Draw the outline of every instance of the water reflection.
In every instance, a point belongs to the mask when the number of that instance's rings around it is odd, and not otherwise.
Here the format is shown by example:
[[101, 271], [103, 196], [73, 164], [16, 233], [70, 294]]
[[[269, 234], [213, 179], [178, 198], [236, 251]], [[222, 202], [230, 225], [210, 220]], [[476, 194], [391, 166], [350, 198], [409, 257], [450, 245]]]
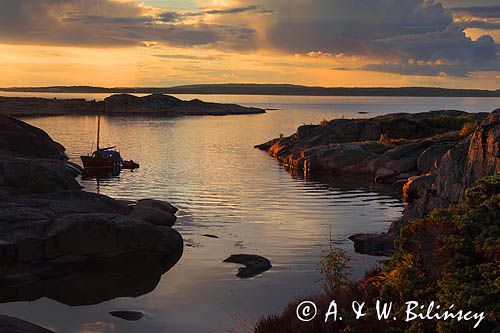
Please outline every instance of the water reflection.
[[[16, 302], [0, 305], [1, 312], [64, 332], [140, 333], [231, 332], [247, 332], [263, 314], [279, 313], [287, 303], [298, 297], [319, 291], [317, 265], [322, 251], [328, 247], [328, 232], [332, 230], [335, 242], [352, 257], [353, 270], [358, 277], [377, 263], [378, 258], [354, 253], [352, 242], [347, 237], [355, 233], [383, 232], [401, 214], [402, 204], [399, 195], [390, 187], [373, 183], [362, 178], [310, 177], [293, 177], [266, 153], [252, 147], [280, 135], [293, 133], [302, 123], [317, 123], [324, 119], [359, 116], [358, 111], [371, 112], [366, 116], [399, 111], [424, 111], [443, 107], [474, 110], [489, 110], [498, 99], [385, 98], [331, 98], [251, 96], [207, 96], [202, 99], [223, 102], [235, 102], [267, 108], [281, 109], [260, 115], [213, 117], [152, 118], [148, 117], [113, 117], [103, 119], [103, 142], [117, 144], [126, 157], [140, 161], [142, 167], [135, 172], [124, 171], [117, 177], [82, 180], [85, 189], [124, 199], [154, 198], [171, 202], [180, 209], [175, 229], [181, 233], [186, 243], [198, 245], [185, 248], [182, 259], [157, 282], [158, 274], [152, 274], [144, 285], [137, 284], [139, 291], [155, 290], [138, 297], [120, 297], [92, 306], [68, 306], [46, 298], [31, 302]], [[29, 122], [48, 131], [51, 136], [65, 145], [72, 161], [78, 161], [81, 154], [89, 151], [96, 126], [94, 117], [74, 116], [75, 117], [31, 118]], [[237, 252], [261, 255], [272, 261], [273, 268], [259, 276], [248, 280], [240, 280], [235, 275], [239, 266], [221, 261]], [[108, 312], [116, 310], [140, 310], [148, 315], [135, 324], [109, 316]], [[100, 281], [75, 283], [75, 286], [104, 283], [105, 277]], [[220, 238], [207, 238], [204, 234], [216, 235]]]
[[8, 267], [10, 271], [18, 270], [21, 275], [23, 270], [28, 270], [31, 277], [34, 271], [38, 271], [37, 277], [24, 280], [18, 278], [10, 284], [3, 282], [0, 286], [0, 303], [24, 301], [34, 301], [44, 297], [72, 306], [77, 306], [97, 304], [120, 297], [137, 297], [148, 293], [154, 290], [158, 284], [162, 275], [172, 268], [179, 259], [149, 252], [145, 253], [136, 252], [90, 262], [61, 266], [44, 263], [38, 264], [32, 264], [29, 268], [20, 266], [14, 267]]

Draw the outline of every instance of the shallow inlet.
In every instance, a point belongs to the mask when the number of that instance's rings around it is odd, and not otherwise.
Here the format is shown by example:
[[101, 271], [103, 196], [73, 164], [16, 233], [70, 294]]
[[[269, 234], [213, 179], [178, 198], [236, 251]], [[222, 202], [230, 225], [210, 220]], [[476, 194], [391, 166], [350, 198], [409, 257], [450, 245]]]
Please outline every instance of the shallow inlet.
[[[236, 102], [247, 105], [277, 109], [261, 115], [214, 117], [187, 117], [171, 119], [143, 117], [116, 117], [103, 119], [103, 144], [117, 145], [124, 157], [139, 161], [142, 168], [134, 172], [124, 172], [117, 178], [99, 181], [91, 180], [81, 181], [87, 190], [125, 199], [156, 198], [170, 201], [181, 209], [176, 227], [183, 235], [186, 245], [184, 256], [176, 266], [164, 275], [151, 293], [137, 297], [121, 297], [95, 305], [71, 307], [46, 298], [31, 302], [19, 302], [0, 305], [0, 313], [18, 317], [61, 332], [208, 332], [249, 331], [260, 315], [280, 312], [286, 303], [298, 297], [318, 290], [316, 267], [322, 250], [327, 247], [330, 227], [335, 241], [352, 256], [355, 273], [360, 275], [377, 263], [377, 258], [354, 254], [348, 235], [359, 232], [381, 232], [401, 213], [402, 205], [398, 194], [390, 187], [380, 186], [361, 180], [315, 178], [308, 180], [292, 177], [273, 159], [252, 146], [283, 134], [288, 135], [303, 123], [317, 123], [324, 119], [347, 117], [368, 117], [383, 113], [406, 111], [412, 112], [446, 108], [480, 111], [491, 111], [500, 99], [450, 98], [363, 98], [260, 96], [202, 96], [203, 101]], [[60, 117], [25, 119], [30, 123], [44, 129], [55, 139], [65, 145], [71, 158], [76, 161], [81, 153], [90, 152], [95, 130], [95, 118], [84, 116], [64, 116]], [[238, 253], [252, 253], [265, 256], [273, 262], [273, 269], [256, 278], [241, 280], [235, 277], [237, 266], [221, 262], [229, 256]], [[117, 310], [141, 310], [146, 317], [137, 322], [129, 322], [110, 316], [107, 312]], [[203, 237], [203, 233], [215, 235], [220, 238]], [[83, 284], [82, 289], [95, 287]], [[84, 96], [99, 99], [104, 96]]]

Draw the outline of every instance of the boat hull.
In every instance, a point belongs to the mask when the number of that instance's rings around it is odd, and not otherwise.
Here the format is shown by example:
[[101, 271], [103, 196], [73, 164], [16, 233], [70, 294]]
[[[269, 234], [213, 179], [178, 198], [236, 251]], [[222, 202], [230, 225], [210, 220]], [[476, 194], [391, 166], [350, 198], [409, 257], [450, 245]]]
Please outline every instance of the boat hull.
[[120, 162], [114, 160], [110, 158], [106, 158], [91, 156], [82, 156], [79, 158], [81, 158], [83, 165], [84, 169], [91, 169], [108, 170], [112, 170], [121, 167]]

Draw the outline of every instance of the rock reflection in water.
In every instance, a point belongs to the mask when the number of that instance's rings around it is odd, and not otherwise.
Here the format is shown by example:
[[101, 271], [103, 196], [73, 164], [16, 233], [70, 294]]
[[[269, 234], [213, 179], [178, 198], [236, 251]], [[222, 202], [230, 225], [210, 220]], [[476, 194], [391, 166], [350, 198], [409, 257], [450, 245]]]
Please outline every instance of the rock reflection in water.
[[[0, 303], [23, 301], [34, 301], [43, 297], [49, 298], [70, 306], [76, 306], [98, 304], [119, 297], [136, 297], [147, 294], [155, 289], [160, 280], [162, 275], [172, 268], [177, 262], [179, 258], [173, 258], [163, 254], [143, 253], [131, 253], [88, 263], [74, 264], [63, 266], [58, 265], [58, 271], [50, 271], [40, 272], [36, 281], [32, 279], [25, 281], [21, 280], [7, 284], [0, 281]], [[22, 276], [24, 267], [18, 266], [20, 276]]]

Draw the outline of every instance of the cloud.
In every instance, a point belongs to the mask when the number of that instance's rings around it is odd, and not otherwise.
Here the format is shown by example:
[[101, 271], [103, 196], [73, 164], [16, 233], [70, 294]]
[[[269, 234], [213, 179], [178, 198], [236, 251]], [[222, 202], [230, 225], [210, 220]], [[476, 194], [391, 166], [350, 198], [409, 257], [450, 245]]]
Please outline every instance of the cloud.
[[214, 56], [196, 56], [192, 55], [172, 54], [158, 54], [153, 56], [165, 59], [171, 59], [192, 60], [218, 60], [224, 57], [222, 55]]
[[[499, 68], [491, 65], [463, 66], [458, 66], [441, 64], [423, 63], [396, 63], [394, 64], [370, 64], [359, 68], [359, 70], [392, 73], [415, 76], [444, 76], [469, 77], [473, 71], [495, 71]], [[335, 70], [347, 70], [344, 68], [335, 68]]]
[[496, 18], [496, 19], [500, 18], [500, 5], [495, 6], [480, 6], [458, 7], [453, 7], [449, 9], [454, 13], [458, 13], [476, 17], [491, 18]]
[[214, 9], [195, 12], [187, 12], [183, 13], [172, 11], [168, 11], [164, 12], [159, 15], [160, 19], [164, 22], [179, 22], [188, 19], [203, 17], [209, 15], [225, 15], [246, 13], [251, 12], [261, 14], [269, 14], [275, 12], [272, 10], [266, 9], [262, 7], [254, 5], [248, 5], [250, 6], [223, 8], [225, 9]]
[[450, 9], [454, 16], [455, 24], [463, 29], [472, 28], [476, 28], [484, 30], [500, 30], [500, 6], [471, 6], [469, 7], [455, 7]]
[[[455, 22], [452, 12], [443, 7], [439, 2], [420, 0], [317, 0], [313, 1], [295, 0], [262, 0], [259, 4], [276, 12], [269, 20], [266, 29], [267, 39], [272, 47], [287, 53], [298, 54], [339, 54], [363, 57], [374, 63], [366, 69], [416, 75], [438, 75], [442, 73], [455, 76], [463, 76], [475, 70], [497, 70], [500, 66], [498, 55], [498, 45], [489, 35], [474, 41], [465, 35], [464, 30], [470, 27], [488, 27], [495, 30], [499, 22]], [[472, 12], [491, 16], [496, 15], [479, 8], [468, 8]], [[411, 62], [427, 62], [428, 65], [406, 65]], [[397, 65], [384, 65], [387, 60]]]
[[[65, 45], [90, 47], [147, 45], [153, 47], [168, 45], [181, 47], [202, 46], [223, 50], [250, 51], [260, 49], [288, 55], [307, 55], [310, 61], [334, 61], [343, 59], [362, 59], [368, 70], [396, 72], [407, 75], [441, 75], [465, 76], [476, 70], [496, 70], [500, 67], [499, 54], [499, 45], [488, 35], [473, 40], [465, 35], [464, 30], [471, 28], [498, 31], [500, 22], [498, 5], [445, 8], [436, 0], [225, 0], [226, 6], [200, 8], [189, 11], [163, 11], [157, 8], [146, 7], [136, 0], [0, 0], [0, 42], [16, 44]], [[164, 57], [174, 59], [171, 54]]]
[[254, 40], [255, 31], [249, 27], [212, 23], [196, 22], [189, 24], [176, 24], [172, 23], [182, 14], [164, 13], [158, 16], [150, 12], [137, 1], [99, 0], [14, 0], [0, 2], [0, 42], [19, 44], [90, 46], [104, 47], [115, 46], [129, 46], [142, 45], [146, 42], [160, 42], [170, 45], [180, 46], [211, 45], [218, 48], [229, 48], [248, 49], [254, 47]]

